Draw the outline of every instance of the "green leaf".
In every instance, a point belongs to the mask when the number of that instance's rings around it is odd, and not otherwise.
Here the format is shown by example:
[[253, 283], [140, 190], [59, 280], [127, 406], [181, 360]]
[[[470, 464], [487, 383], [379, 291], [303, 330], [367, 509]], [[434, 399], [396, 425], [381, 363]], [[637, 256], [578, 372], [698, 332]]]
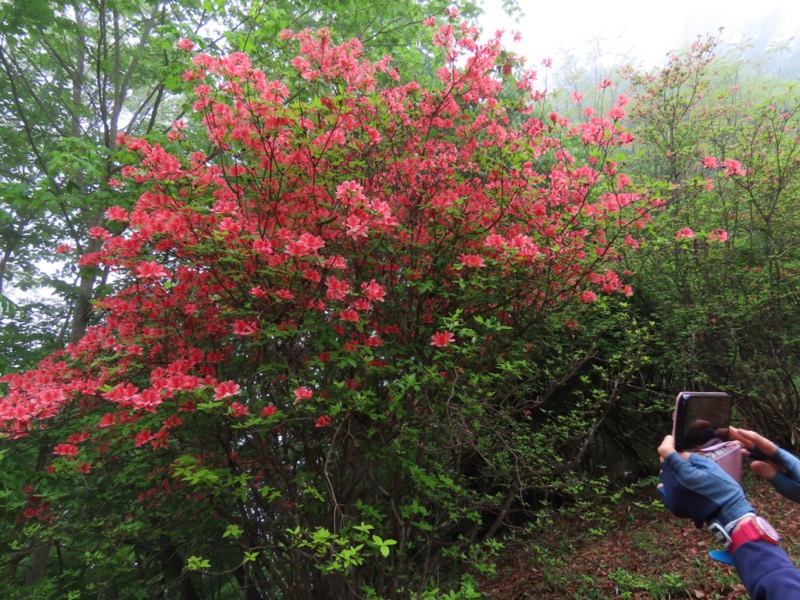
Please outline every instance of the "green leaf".
[[235, 524], [229, 524], [226, 530], [223, 534], [223, 538], [227, 537], [231, 537], [238, 538], [243, 532], [242, 528]]
[[191, 571], [196, 571], [209, 569], [211, 566], [210, 560], [195, 556], [190, 556], [187, 560], [186, 568]]
[[10, 300], [6, 295], [0, 294], [0, 316], [5, 316], [10, 318], [14, 318], [18, 307], [15, 303]]

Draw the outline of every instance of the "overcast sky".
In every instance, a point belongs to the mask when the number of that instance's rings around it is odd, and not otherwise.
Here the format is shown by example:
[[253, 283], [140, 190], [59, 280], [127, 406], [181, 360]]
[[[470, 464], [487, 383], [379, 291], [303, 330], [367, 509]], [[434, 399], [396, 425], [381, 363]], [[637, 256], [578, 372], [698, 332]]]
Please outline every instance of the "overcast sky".
[[736, 43], [747, 38], [756, 38], [769, 32], [770, 39], [785, 41], [795, 36], [793, 46], [795, 52], [800, 52], [800, 3], [796, 0], [615, 0], [518, 0], [526, 14], [518, 25], [503, 15], [499, 0], [482, 0], [486, 14], [482, 20], [484, 31], [491, 32], [499, 28], [520, 31], [523, 37], [520, 43], [512, 44], [509, 37], [505, 46], [527, 57], [529, 66], [537, 65], [546, 57], [552, 58], [556, 69], [564, 50], [570, 50], [574, 56], [584, 56], [587, 50], [599, 45], [614, 63], [634, 62], [646, 67], [661, 66], [668, 51], [679, 50], [701, 34], [715, 33], [723, 26], [722, 39], [728, 43]]

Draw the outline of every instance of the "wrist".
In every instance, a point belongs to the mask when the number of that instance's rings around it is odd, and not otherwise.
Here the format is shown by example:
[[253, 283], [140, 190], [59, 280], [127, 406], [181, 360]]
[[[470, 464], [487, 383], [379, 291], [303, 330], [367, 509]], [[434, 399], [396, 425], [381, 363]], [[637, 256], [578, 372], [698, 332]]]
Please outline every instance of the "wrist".
[[763, 541], [776, 545], [780, 542], [780, 536], [766, 520], [751, 512], [743, 515], [724, 526], [715, 521], [709, 527], [720, 543], [724, 544], [729, 553], [733, 554], [743, 543]]
[[726, 531], [735, 526], [735, 523], [747, 515], [754, 515], [755, 512], [752, 506], [742, 493], [741, 497], [725, 505], [723, 505], [713, 519], [721, 525]]
[[665, 463], [669, 464], [677, 474], [678, 470], [679, 471], [684, 460], [681, 456], [677, 451], [673, 450], [672, 452], [663, 457]]
[[724, 526], [726, 532], [730, 535], [734, 533], [740, 526], [744, 521], [753, 518], [757, 515], [753, 512], [749, 512], [735, 519]]
[[766, 455], [768, 460], [770, 460], [784, 468], [789, 469], [794, 464], [798, 462], [797, 458], [790, 452], [778, 446], [777, 445], [775, 451], [770, 455]]
[[723, 544], [726, 548], [730, 547], [732, 540], [731, 535], [739, 526], [744, 521], [756, 516], [754, 512], [747, 512], [742, 515], [726, 523], [719, 520], [715, 519], [708, 524], [709, 529], [719, 543]]

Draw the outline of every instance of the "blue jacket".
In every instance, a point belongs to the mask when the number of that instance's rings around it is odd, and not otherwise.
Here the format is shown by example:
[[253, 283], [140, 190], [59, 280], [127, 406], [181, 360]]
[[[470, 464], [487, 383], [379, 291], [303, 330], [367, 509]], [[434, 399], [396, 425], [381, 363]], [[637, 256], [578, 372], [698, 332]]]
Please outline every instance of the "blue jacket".
[[782, 548], [765, 541], [745, 542], [733, 554], [733, 559], [738, 573], [751, 598], [755, 600], [787, 600], [800, 599], [800, 573]]

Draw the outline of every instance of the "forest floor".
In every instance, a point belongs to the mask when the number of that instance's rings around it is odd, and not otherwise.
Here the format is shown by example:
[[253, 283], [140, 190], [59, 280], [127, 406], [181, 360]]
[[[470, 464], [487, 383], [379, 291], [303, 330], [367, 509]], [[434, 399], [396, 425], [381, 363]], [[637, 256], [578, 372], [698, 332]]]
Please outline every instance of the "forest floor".
[[[495, 574], [481, 579], [481, 590], [486, 598], [508, 600], [540, 599], [544, 600], [625, 598], [634, 600], [683, 598], [706, 599], [740, 599], [748, 597], [733, 568], [710, 559], [708, 551], [720, 548], [708, 530], [698, 530], [688, 521], [672, 517], [661, 504], [655, 489], [656, 479], [652, 478], [630, 488], [615, 498], [554, 513], [547, 525], [517, 536], [514, 542], [507, 542]], [[768, 483], [747, 474], [744, 485], [756, 511], [767, 518], [783, 536], [782, 544], [796, 563], [800, 560], [800, 506], [779, 496]]]

